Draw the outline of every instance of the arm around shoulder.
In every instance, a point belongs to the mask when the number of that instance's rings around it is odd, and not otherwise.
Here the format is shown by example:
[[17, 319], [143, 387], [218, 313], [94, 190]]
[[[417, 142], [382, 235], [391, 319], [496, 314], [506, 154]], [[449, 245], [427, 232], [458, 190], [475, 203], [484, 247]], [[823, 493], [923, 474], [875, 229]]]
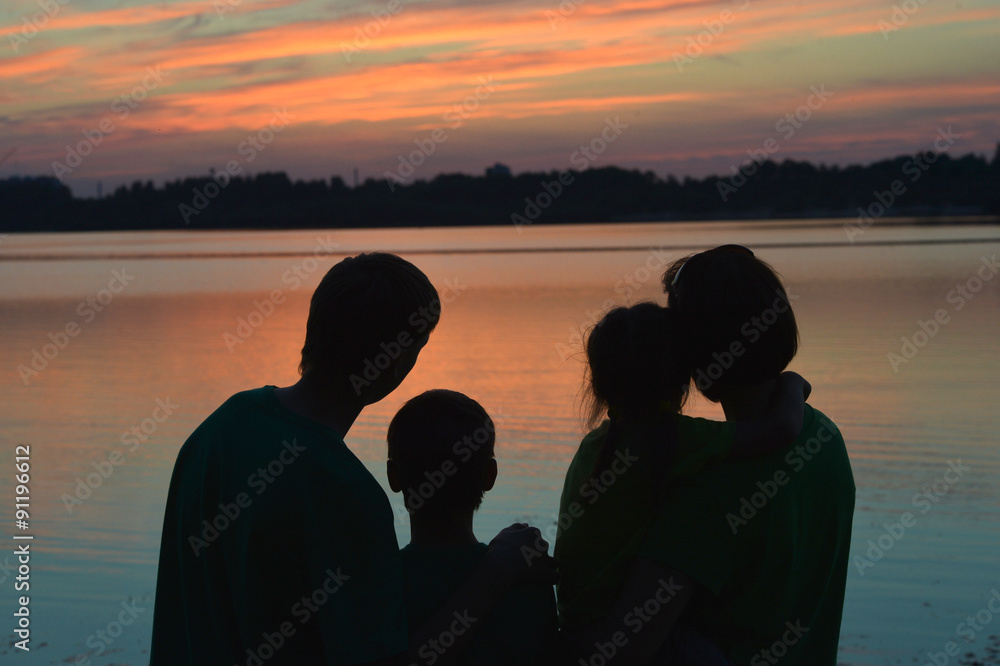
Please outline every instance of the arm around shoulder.
[[789, 446], [794, 443], [803, 427], [805, 402], [811, 392], [811, 384], [800, 375], [794, 372], [782, 372], [778, 378], [774, 397], [764, 418], [760, 419], [736, 421], [736, 436], [732, 456], [737, 459], [743, 459], [772, 452]]

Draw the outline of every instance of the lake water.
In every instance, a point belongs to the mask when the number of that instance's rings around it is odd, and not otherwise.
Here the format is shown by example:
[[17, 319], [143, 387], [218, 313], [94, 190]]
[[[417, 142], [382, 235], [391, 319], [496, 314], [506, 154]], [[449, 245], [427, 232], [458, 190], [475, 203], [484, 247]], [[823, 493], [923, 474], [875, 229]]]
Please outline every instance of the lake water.
[[[879, 221], [850, 244], [840, 221], [813, 221], [618, 225], [512, 228], [262, 232], [179, 232], [10, 235], [0, 238], [0, 321], [3, 454], [0, 458], [0, 536], [0, 663], [37, 663], [147, 664], [161, 522], [168, 481], [177, 451], [189, 433], [233, 392], [270, 383], [284, 385], [294, 382], [310, 294], [324, 272], [344, 255], [377, 249], [400, 252], [427, 272], [445, 300], [443, 319], [412, 373], [396, 392], [362, 414], [346, 441], [384, 485], [384, 432], [400, 403], [427, 388], [445, 387], [469, 393], [493, 414], [498, 426], [499, 481], [476, 517], [477, 534], [485, 541], [506, 524], [524, 519], [548, 531], [555, 518], [563, 475], [582, 433], [578, 398], [581, 384], [580, 337], [608, 305], [663, 298], [658, 282], [665, 262], [722, 243], [745, 243], [781, 272], [793, 298], [803, 340], [792, 367], [812, 381], [814, 405], [837, 421], [847, 441], [858, 489], [852, 553], [860, 557], [850, 569], [839, 659], [842, 664], [910, 664], [960, 662], [942, 653], [953, 640], [964, 653], [983, 654], [1000, 625], [987, 603], [1000, 589], [1000, 417], [1000, 281], [991, 262], [1000, 251], [1000, 227], [987, 224], [924, 225]], [[15, 535], [33, 535], [30, 580], [31, 653], [13, 648], [16, 575]], [[14, 447], [31, 446], [29, 529], [14, 527]], [[695, 399], [688, 413], [721, 419], [718, 407]], [[408, 541], [406, 519], [398, 496], [392, 496], [401, 543]], [[915, 518], [905, 530], [885, 531], [909, 511]]]

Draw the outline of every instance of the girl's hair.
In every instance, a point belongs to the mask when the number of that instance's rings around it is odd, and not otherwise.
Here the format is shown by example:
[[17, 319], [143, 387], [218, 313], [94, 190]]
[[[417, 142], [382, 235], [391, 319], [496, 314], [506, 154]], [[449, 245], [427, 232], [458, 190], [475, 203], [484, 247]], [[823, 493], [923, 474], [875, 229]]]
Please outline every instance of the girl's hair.
[[610, 425], [592, 474], [596, 476], [606, 469], [613, 458], [621, 413], [655, 416], [660, 411], [679, 412], [686, 399], [690, 383], [691, 367], [682, 344], [683, 337], [676, 313], [651, 302], [644, 302], [628, 307], [619, 307], [610, 311], [591, 330], [586, 341], [588, 426], [593, 428], [607, 412]]

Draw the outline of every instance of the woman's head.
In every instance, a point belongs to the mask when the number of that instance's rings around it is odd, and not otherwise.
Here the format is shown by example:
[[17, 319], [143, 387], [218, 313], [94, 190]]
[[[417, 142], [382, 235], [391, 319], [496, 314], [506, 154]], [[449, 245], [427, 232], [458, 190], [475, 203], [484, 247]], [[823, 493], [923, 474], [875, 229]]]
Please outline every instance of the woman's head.
[[632, 306], [613, 309], [591, 330], [586, 341], [589, 399], [589, 422], [593, 426], [609, 408], [625, 413], [655, 413], [665, 402], [668, 410], [678, 412], [685, 401], [690, 381], [691, 367], [681, 343], [682, 338], [676, 314], [654, 303], [644, 302]]
[[668, 308], [679, 316], [685, 335], [685, 345], [692, 361], [692, 377], [700, 391], [711, 400], [718, 401], [730, 391], [763, 383], [776, 378], [787, 366], [797, 352], [798, 338], [797, 326], [787, 293], [775, 271], [743, 246], [726, 245], [681, 259], [668, 268], [663, 277], [664, 290], [668, 296]]

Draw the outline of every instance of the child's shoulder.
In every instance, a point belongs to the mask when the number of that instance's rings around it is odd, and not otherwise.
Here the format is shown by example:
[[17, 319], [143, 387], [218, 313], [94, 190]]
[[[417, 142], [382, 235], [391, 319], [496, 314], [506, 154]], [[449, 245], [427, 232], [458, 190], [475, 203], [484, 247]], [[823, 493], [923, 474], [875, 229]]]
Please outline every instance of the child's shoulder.
[[432, 546], [408, 544], [400, 549], [400, 557], [404, 567], [416, 569], [473, 569], [485, 555], [488, 549], [488, 544], [480, 542], [474, 544], [455, 546]]

